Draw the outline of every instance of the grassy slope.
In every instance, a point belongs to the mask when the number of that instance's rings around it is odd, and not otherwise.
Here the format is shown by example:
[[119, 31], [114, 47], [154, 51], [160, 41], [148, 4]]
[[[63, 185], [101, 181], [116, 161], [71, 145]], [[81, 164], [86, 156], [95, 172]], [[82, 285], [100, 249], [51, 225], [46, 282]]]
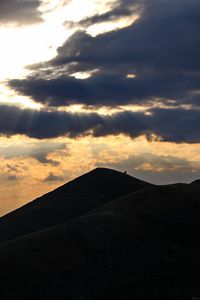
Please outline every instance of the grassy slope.
[[1, 244], [0, 249], [0, 263], [1, 267], [0, 280], [2, 287], [0, 293], [0, 299], [62, 299], [77, 300], [111, 299], [130, 300], [135, 298], [142, 299], [147, 296], [159, 299], [164, 296], [187, 296], [192, 296], [200, 294], [199, 276], [200, 224], [199, 216], [200, 210], [199, 187], [187, 185], [175, 185], [171, 186], [159, 187], [154, 186], [140, 190], [111, 202], [81, 217], [75, 219], [65, 224], [59, 225], [22, 238]]
[[102, 168], [98, 168], [72, 181], [49, 193], [5, 216], [0, 219], [0, 242], [8, 240], [46, 228], [50, 226], [56, 225], [82, 215], [86, 213], [90, 210], [94, 209], [116, 198], [142, 188], [151, 185], [149, 184], [122, 173], [113, 170]]

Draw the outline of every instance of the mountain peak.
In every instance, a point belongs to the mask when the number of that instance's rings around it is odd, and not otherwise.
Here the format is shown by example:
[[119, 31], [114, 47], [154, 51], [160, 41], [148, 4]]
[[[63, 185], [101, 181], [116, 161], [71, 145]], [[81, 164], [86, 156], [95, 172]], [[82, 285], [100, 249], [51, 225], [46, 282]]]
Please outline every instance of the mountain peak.
[[85, 175], [90, 174], [107, 176], [105, 175], [116, 175], [127, 174], [126, 171], [122, 172], [109, 168], [103, 167], [98, 167], [96, 168], [85, 174]]
[[49, 227], [72, 219], [78, 217], [107, 203], [115, 199], [151, 185], [147, 183], [135, 178], [121, 172], [106, 168], [97, 168], [67, 183], [53, 191], [46, 194], [45, 195], [10, 213], [0, 219], [0, 241], [4, 241]]
[[191, 184], [196, 185], [200, 185], [200, 179], [198, 179], [192, 182], [191, 183]]

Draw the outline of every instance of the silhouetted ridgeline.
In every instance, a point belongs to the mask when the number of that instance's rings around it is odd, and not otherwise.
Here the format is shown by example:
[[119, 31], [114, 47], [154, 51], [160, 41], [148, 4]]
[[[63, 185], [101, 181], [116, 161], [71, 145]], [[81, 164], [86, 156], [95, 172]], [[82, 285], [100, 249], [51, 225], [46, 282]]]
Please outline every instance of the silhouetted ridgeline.
[[91, 210], [95, 209], [106, 203], [111, 201], [114, 199], [150, 185], [150, 184], [134, 178], [117, 171], [103, 168], [98, 168], [66, 184], [47, 194], [8, 214], [0, 219], [0, 242], [8, 240], [46, 228], [50, 226], [59, 224], [80, 216]]
[[78, 178], [9, 214], [0, 219], [0, 280], [1, 284], [0, 299], [60, 299], [79, 300], [117, 299], [121, 300], [144, 299], [166, 299], [173, 296], [175, 300], [200, 294], [200, 274], [199, 270], [200, 260], [199, 252], [200, 248], [200, 240], [199, 236], [200, 228], [200, 184], [180, 184], [165, 186], [155, 186], [141, 181], [123, 173], [108, 169], [98, 168]]

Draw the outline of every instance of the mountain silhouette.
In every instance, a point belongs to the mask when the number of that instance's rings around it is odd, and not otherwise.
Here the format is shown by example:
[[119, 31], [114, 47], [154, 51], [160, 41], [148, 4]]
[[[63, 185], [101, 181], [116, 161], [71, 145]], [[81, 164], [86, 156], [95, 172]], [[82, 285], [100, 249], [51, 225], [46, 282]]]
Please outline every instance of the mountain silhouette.
[[[9, 231], [10, 240], [0, 244], [0, 280], [1, 284], [0, 299], [30, 299], [89, 300], [112, 299], [121, 300], [144, 299], [176, 299], [180, 300], [200, 294], [199, 275], [200, 256], [199, 258], [200, 244], [199, 234], [200, 230], [200, 186], [195, 184], [177, 184], [162, 186], [151, 185], [136, 179], [126, 174], [107, 169], [97, 169], [84, 175], [10, 214], [2, 218], [1, 224], [10, 224]], [[19, 226], [19, 220], [22, 216], [27, 223], [29, 216], [34, 225], [24, 236], [24, 231], [18, 230], [18, 238], [14, 226]], [[38, 214], [46, 220], [41, 225], [42, 230], [38, 230]], [[64, 210], [63, 215], [53, 217], [53, 207], [60, 206], [60, 210], [54, 210], [55, 215]], [[86, 202], [87, 208], [83, 210], [82, 202]], [[35, 206], [38, 213], [33, 214]], [[71, 204], [65, 207], [67, 200]], [[4, 239], [7, 239], [5, 230]]]
[[195, 185], [193, 184], [200, 185], [200, 179], [198, 179], [194, 181], [190, 184], [192, 184]]
[[97, 168], [90, 172], [79, 177], [49, 193], [8, 214], [0, 219], [0, 242], [8, 240], [33, 232], [67, 221], [86, 213], [90, 210], [94, 209], [112, 200], [121, 196], [145, 187], [150, 186], [150, 184], [132, 177], [124, 173], [104, 168]]

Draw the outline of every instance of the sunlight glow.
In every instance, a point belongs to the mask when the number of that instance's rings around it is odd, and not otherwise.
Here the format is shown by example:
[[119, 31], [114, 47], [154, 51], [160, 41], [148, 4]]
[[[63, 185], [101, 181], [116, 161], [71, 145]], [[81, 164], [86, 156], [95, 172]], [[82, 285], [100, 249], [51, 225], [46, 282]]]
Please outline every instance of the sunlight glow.
[[73, 73], [69, 76], [75, 77], [77, 79], [87, 79], [89, 78], [94, 74], [99, 71], [99, 69], [95, 69], [90, 71], [84, 72], [79, 72]]
[[131, 73], [127, 75], [127, 78], [134, 79], [132, 78], [136, 78], [136, 74], [132, 73]]
[[120, 29], [126, 27], [130, 25], [134, 22], [139, 18], [139, 15], [134, 15], [130, 17], [127, 17], [121, 18], [114, 22], [113, 21], [107, 22], [102, 23], [93, 25], [88, 28], [87, 31], [87, 32], [93, 36], [111, 31], [118, 29]]
[[[63, 44], [72, 33], [79, 28], [65, 28], [64, 23], [66, 21], [78, 22], [80, 20], [98, 13], [103, 13], [109, 11], [114, 2], [110, 2], [109, 0], [89, 0], [81, 2], [80, 0], [73, 0], [63, 6], [63, 3], [67, 3], [69, 1], [50, 0], [43, 0], [43, 3], [40, 8], [44, 22], [39, 24], [35, 24], [31, 26], [21, 27], [0, 27], [0, 39], [1, 43], [0, 48], [0, 87], [1, 103], [12, 103], [19, 104], [25, 107], [35, 108], [39, 108], [39, 104], [36, 104], [30, 99], [17, 95], [4, 86], [4, 80], [15, 78], [24, 78], [30, 74], [30, 70], [26, 67], [33, 64], [47, 61], [55, 57], [57, 48]], [[96, 35], [100, 33], [127, 26], [139, 17], [137, 16], [133, 16], [126, 18], [122, 18], [117, 21], [108, 22], [94, 25], [89, 27], [87, 30], [91, 35]], [[70, 75], [80, 79], [86, 79], [93, 75], [97, 70], [93, 70], [90, 72], [79, 72]]]
[[50, 60], [56, 53], [56, 49], [63, 41], [68, 36], [66, 32], [62, 26], [56, 26], [52, 23], [48, 24], [44, 24], [40, 25], [35, 25], [31, 27], [17, 28], [12, 28], [0, 29], [0, 38], [1, 42], [0, 51], [0, 63], [1, 67], [0, 72], [0, 80], [8, 78], [17, 77], [21, 77], [26, 76], [28, 71], [25, 68], [25, 66], [42, 61]]
[[38, 109], [42, 108], [42, 105], [33, 101], [33, 100], [26, 96], [27, 97], [20, 95], [16, 94], [15, 91], [13, 91], [9, 89], [2, 83], [0, 83], [0, 104], [9, 105], [16, 105], [22, 108], [27, 108], [40, 110]]

